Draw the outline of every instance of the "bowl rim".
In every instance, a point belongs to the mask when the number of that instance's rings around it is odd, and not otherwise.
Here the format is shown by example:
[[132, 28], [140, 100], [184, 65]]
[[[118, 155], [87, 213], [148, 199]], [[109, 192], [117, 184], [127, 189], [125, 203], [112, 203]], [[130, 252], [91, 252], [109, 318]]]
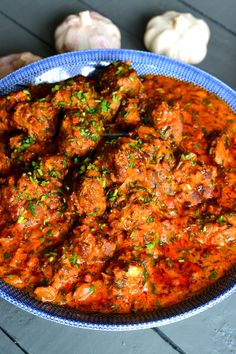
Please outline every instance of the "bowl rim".
[[[139, 67], [136, 68], [136, 64], [139, 66], [143, 64], [148, 65], [153, 71], [153, 73], [158, 73], [164, 71], [166, 76], [170, 76], [181, 80], [194, 83], [214, 93], [227, 102], [230, 107], [236, 112], [236, 91], [228, 85], [213, 75], [208, 73], [200, 68], [162, 55], [140, 50], [124, 49], [91, 49], [89, 50], [74, 51], [55, 55], [45, 58], [39, 60], [20, 68], [4, 77], [0, 81], [0, 93], [7, 87], [5, 86], [14, 85], [17, 81], [19, 85], [26, 85], [25, 81], [25, 77], [32, 77], [47, 69], [49, 70], [55, 67], [55, 62], [58, 66], [63, 65], [69, 65], [76, 60], [78, 60], [83, 63], [89, 62], [93, 65], [98, 63], [107, 64], [112, 61], [119, 60], [130, 60], [134, 67], [139, 73]], [[159, 65], [158, 71], [156, 67], [157, 61]]]
[[[175, 305], [149, 313], [127, 314], [109, 314], [109, 315], [89, 313], [85, 313], [72, 309], [67, 309], [53, 305], [40, 302], [30, 297], [21, 291], [12, 287], [1, 281], [0, 282], [0, 296], [9, 302], [30, 313], [48, 320], [73, 327], [111, 331], [133, 330], [151, 328], [176, 322], [187, 318], [202, 312], [219, 303], [231, 295], [236, 292], [235, 265], [231, 270], [211, 286], [189, 299]], [[113, 61], [120, 60], [130, 60], [132, 65], [139, 74], [143, 74], [144, 68], [148, 67], [147, 73], [162, 74], [169, 76], [198, 85], [217, 95], [227, 103], [236, 113], [236, 92], [222, 81], [200, 69], [191, 65], [153, 53], [143, 51], [126, 49], [100, 49], [94, 50], [78, 51], [55, 55], [38, 61], [19, 69], [0, 80], [0, 93], [7, 93], [9, 86], [11, 91], [18, 87], [27, 85], [33, 77], [39, 76], [46, 71], [50, 71], [51, 69], [71, 66], [76, 71], [82, 70], [87, 64], [92, 71], [98, 65], [106, 65]], [[213, 291], [210, 297], [208, 291]], [[231, 277], [228, 283], [225, 282]]]
[[[236, 283], [232, 284], [223, 292], [221, 292], [222, 284], [222, 277], [219, 280], [193, 297], [177, 304], [157, 311], [143, 313], [121, 314], [110, 314], [84, 313], [78, 310], [65, 308], [58, 306], [40, 302], [30, 297], [25, 293], [1, 281], [0, 282], [0, 297], [21, 309], [36, 316], [59, 324], [82, 329], [88, 329], [106, 331], [124, 331], [146, 329], [162, 326], [178, 322], [196, 315], [209, 309], [226, 299], [236, 292]], [[210, 299], [208, 291], [212, 286], [217, 294]], [[231, 270], [235, 277], [236, 265]], [[209, 299], [204, 302], [201, 299]]]

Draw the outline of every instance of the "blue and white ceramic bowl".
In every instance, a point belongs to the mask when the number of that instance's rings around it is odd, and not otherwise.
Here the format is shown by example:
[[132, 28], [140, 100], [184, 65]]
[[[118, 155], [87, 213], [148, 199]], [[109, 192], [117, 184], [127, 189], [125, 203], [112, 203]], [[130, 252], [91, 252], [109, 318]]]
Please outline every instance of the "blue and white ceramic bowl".
[[[108, 65], [110, 62], [118, 60], [130, 60], [133, 66], [139, 74], [161, 74], [179, 79], [196, 84], [216, 94], [220, 97], [236, 112], [236, 92], [217, 79], [195, 67], [164, 57], [150, 53], [130, 50], [92, 50], [88, 51], [72, 52], [55, 56], [38, 61], [20, 69], [0, 80], [0, 95], [4, 95], [12, 91], [16, 91], [29, 84], [38, 84], [44, 82], [56, 82], [80, 74], [87, 75], [91, 73], [98, 67]], [[225, 299], [236, 291], [236, 264], [225, 276], [199, 294], [190, 299], [173, 306], [153, 312], [147, 313], [139, 313], [123, 315], [115, 314], [108, 315], [85, 313], [75, 310], [67, 309], [39, 302], [31, 298], [24, 293], [0, 281], [0, 296], [16, 306], [42, 318], [66, 325], [75, 327], [102, 330], [130, 330], [150, 328], [168, 324], [185, 319], [201, 312], [211, 307]]]

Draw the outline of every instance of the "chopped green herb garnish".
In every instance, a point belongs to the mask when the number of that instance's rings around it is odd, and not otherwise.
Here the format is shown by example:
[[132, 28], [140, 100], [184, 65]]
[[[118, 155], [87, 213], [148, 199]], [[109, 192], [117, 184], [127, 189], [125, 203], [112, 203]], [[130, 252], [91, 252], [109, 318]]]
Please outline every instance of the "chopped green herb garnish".
[[18, 218], [17, 222], [20, 224], [23, 224], [27, 222], [27, 218], [26, 220], [21, 214]]
[[209, 275], [209, 277], [208, 275], [209, 280], [214, 280], [218, 275], [219, 274], [215, 271], [212, 271]]
[[57, 84], [51, 88], [51, 92], [53, 93], [61, 89], [63, 87], [61, 85]]
[[4, 259], [8, 259], [10, 257], [8, 253], [6, 252], [4, 252], [3, 255]]
[[48, 236], [52, 236], [53, 234], [53, 230], [51, 229], [47, 231], [46, 234]]
[[146, 248], [149, 250], [152, 250], [154, 248], [155, 244], [154, 242], [152, 243], [150, 243], [146, 244]]
[[75, 265], [77, 261], [77, 258], [76, 254], [72, 254], [74, 255], [71, 255], [70, 260], [70, 264]]
[[217, 223], [221, 224], [219, 223], [226, 222], [227, 221], [226, 217], [222, 215], [219, 217], [218, 217], [217, 221], [216, 219]]
[[154, 218], [153, 217], [149, 217], [148, 219], [147, 217], [147, 222], [149, 223], [154, 222]]
[[110, 111], [110, 104], [106, 99], [102, 99], [101, 103], [100, 104], [100, 111], [104, 113], [109, 113]]
[[35, 213], [36, 204], [30, 204], [32, 205], [28, 205], [28, 209], [30, 210], [32, 215], [35, 217], [37, 216], [36, 211]]
[[90, 293], [94, 293], [95, 289], [94, 285], [92, 284], [89, 289], [90, 291]]

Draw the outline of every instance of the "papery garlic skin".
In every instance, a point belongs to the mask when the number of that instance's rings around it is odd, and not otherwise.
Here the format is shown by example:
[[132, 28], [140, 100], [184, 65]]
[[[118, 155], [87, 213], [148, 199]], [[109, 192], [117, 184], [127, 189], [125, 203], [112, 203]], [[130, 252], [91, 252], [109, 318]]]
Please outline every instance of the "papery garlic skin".
[[92, 11], [84, 11], [77, 14], [69, 15], [57, 28], [55, 32], [55, 47], [58, 52], [65, 52], [70, 51], [91, 49], [106, 48], [120, 48], [121, 44], [121, 36], [119, 28], [109, 19], [103, 16], [96, 12]]
[[147, 49], [155, 53], [161, 54], [190, 64], [198, 64], [204, 59], [207, 53], [207, 47], [210, 37], [210, 30], [207, 24], [204, 20], [196, 18], [189, 13], [179, 13], [175, 11], [168, 11], [162, 15], [154, 17], [148, 22], [144, 36], [144, 43]]
[[29, 52], [23, 52], [21, 53], [14, 53], [0, 58], [0, 78], [1, 78], [18, 69], [26, 65], [39, 60], [42, 58]]

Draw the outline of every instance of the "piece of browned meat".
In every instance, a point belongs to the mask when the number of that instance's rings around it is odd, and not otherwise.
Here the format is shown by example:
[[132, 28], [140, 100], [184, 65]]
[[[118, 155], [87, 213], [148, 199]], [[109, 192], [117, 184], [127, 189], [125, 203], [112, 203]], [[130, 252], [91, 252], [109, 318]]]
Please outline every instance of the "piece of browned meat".
[[29, 135], [35, 138], [39, 141], [42, 141], [50, 139], [55, 135], [56, 129], [58, 110], [51, 105], [50, 103], [37, 101], [32, 103], [27, 102], [18, 104], [12, 116], [12, 123], [15, 128], [22, 130]]
[[93, 150], [98, 144], [102, 137], [104, 129], [102, 121], [95, 116], [89, 114], [85, 112], [71, 111], [65, 114], [62, 124], [60, 128], [60, 132], [58, 140], [59, 150], [62, 153], [64, 153], [68, 156], [73, 157], [77, 155], [81, 157], [84, 156]]
[[98, 95], [95, 90], [93, 81], [87, 78], [82, 76], [77, 77], [57, 84], [53, 86], [51, 90], [52, 92], [52, 99], [51, 101], [54, 106], [61, 108], [65, 110], [70, 110], [74, 109], [80, 111], [94, 112], [94, 110], [98, 103], [97, 98], [98, 100]]

